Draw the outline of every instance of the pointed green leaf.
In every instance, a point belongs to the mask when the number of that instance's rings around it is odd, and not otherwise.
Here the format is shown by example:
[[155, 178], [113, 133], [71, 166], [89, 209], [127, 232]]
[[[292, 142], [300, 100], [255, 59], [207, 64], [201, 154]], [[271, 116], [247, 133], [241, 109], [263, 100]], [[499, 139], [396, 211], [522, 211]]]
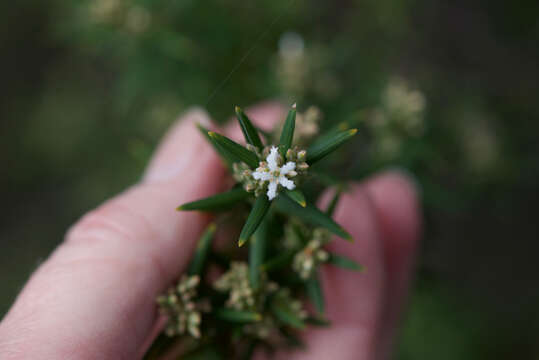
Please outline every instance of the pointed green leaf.
[[259, 162], [257, 156], [252, 152], [248, 150], [244, 147], [224, 136], [211, 131], [207, 133], [209, 134], [210, 140], [224, 152], [228, 153], [228, 156], [235, 159], [235, 162], [244, 162], [252, 168], [256, 168]]
[[247, 311], [237, 310], [226, 308], [220, 308], [215, 310], [215, 314], [219, 319], [231, 322], [242, 323], [247, 323], [260, 321], [262, 318], [261, 314], [251, 311]]
[[[254, 358], [254, 354], [257, 347], [258, 341], [256, 340], [250, 340], [243, 353], [239, 359], [242, 360], [251, 360]], [[243, 333], [239, 336], [243, 337]]]
[[322, 317], [310, 316], [304, 321], [308, 324], [321, 327], [327, 327], [331, 325], [331, 322], [327, 319]]
[[257, 130], [254, 126], [250, 120], [240, 107], [236, 106], [235, 111], [238, 121], [247, 143], [251, 144], [261, 149], [264, 147], [261, 141]]
[[301, 206], [306, 208], [306, 200], [304, 194], [300, 191], [296, 189], [294, 190], [285, 190], [284, 194]]
[[332, 174], [327, 174], [329, 173], [322, 172], [317, 169], [313, 167], [314, 168], [309, 168], [309, 175], [313, 175], [316, 181], [320, 182], [323, 185], [327, 187], [338, 186], [342, 184], [342, 180], [336, 177]]
[[319, 278], [317, 273], [315, 273], [305, 282], [306, 290], [308, 296], [315, 308], [320, 315], [324, 313], [325, 304], [324, 297]]
[[290, 348], [303, 349], [304, 351], [307, 347], [307, 346], [303, 340], [299, 335], [298, 332], [293, 329], [289, 329], [281, 327], [279, 331], [286, 341], [286, 346]]
[[197, 244], [195, 251], [188, 268], [188, 275], [200, 275], [204, 267], [211, 245], [216, 229], [215, 223], [210, 223], [202, 235]]
[[253, 235], [249, 247], [249, 277], [251, 285], [253, 289], [257, 290], [260, 284], [261, 272], [261, 266], [263, 263], [265, 255], [267, 236], [268, 219], [266, 217], [261, 223], [258, 228]]
[[255, 202], [251, 211], [241, 231], [238, 243], [240, 247], [247, 241], [256, 230], [260, 224], [269, 209], [271, 203], [265, 195], [261, 195], [256, 198]]
[[233, 163], [238, 161], [237, 159], [231, 156], [228, 152], [223, 150], [219, 145], [215, 143], [209, 135], [209, 130], [204, 127], [200, 124], [196, 125], [199, 130], [206, 139], [212, 146], [219, 155], [225, 164], [229, 169], [231, 169]]
[[304, 321], [291, 311], [284, 306], [280, 304], [273, 302], [271, 305], [271, 309], [273, 313], [276, 317], [278, 319], [283, 323], [298, 329], [304, 329], [305, 325]]
[[282, 156], [285, 157], [287, 150], [291, 147], [294, 133], [296, 116], [296, 104], [294, 104], [289, 112], [281, 133], [279, 144], [279, 150]]
[[151, 346], [146, 353], [143, 360], [154, 360], [162, 358], [162, 355], [173, 346], [177, 344], [177, 339], [166, 335], [162, 331], [158, 336], [153, 342]]
[[182, 360], [223, 360], [223, 358], [215, 348], [210, 346], [208, 346], [201, 349], [197, 349], [182, 356], [181, 357]]
[[270, 132], [260, 128], [261, 127], [255, 127], [259, 134], [262, 135], [266, 143], [270, 142], [273, 138], [273, 134]]
[[281, 268], [286, 264], [291, 262], [295, 254], [295, 250], [288, 250], [283, 252], [269, 260], [261, 266], [261, 270], [269, 272], [270, 271]]
[[351, 235], [347, 232], [330, 217], [322, 212], [312, 204], [307, 204], [307, 207], [302, 207], [288, 197], [285, 196], [279, 197], [275, 200], [277, 210], [283, 213], [291, 216], [295, 216], [307, 223], [317, 226], [323, 227], [335, 234], [349, 241], [353, 241]]
[[206, 211], [216, 211], [226, 209], [236, 204], [241, 201], [245, 200], [250, 194], [243, 189], [239, 187], [210, 197], [187, 203], [182, 205], [177, 208], [178, 211], [187, 211], [191, 210]]
[[329, 134], [322, 137], [307, 149], [307, 162], [310, 166], [324, 157], [335, 150], [345, 142], [355, 135], [357, 133], [357, 129], [352, 129], [348, 130], [342, 131], [332, 134]]
[[327, 215], [331, 217], [334, 213], [336, 207], [340, 198], [341, 194], [341, 190], [339, 187], [335, 192], [335, 193], [327, 208], [326, 213]]
[[360, 272], [364, 270], [364, 267], [360, 264], [351, 259], [350, 259], [346, 257], [334, 254], [330, 254], [330, 258], [329, 256], [328, 262], [336, 266], [346, 269], [356, 271], [360, 271]]

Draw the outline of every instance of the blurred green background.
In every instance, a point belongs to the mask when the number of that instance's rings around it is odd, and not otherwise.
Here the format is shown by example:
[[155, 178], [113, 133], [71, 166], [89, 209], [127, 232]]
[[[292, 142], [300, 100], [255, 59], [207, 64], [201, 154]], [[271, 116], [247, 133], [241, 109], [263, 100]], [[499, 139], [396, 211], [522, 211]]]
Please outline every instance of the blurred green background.
[[[422, 188], [426, 222], [418, 273], [396, 352], [396, 359], [539, 359], [539, 267], [537, 261], [539, 233], [536, 208], [539, 201], [539, 16], [539, 1], [388, 1], [382, 0], [344, 1], [136, 0], [20, 0], [0, 3], [0, 156], [4, 170], [0, 180], [1, 207], [0, 212], [0, 315], [5, 313], [28, 276], [61, 240], [68, 226], [89, 209], [136, 181], [153, 146], [178, 114], [192, 105], [204, 105], [218, 122], [232, 116], [234, 104], [245, 106], [269, 98], [298, 103], [301, 110], [316, 103], [325, 115], [324, 127], [343, 121], [358, 122], [361, 132], [348, 174], [357, 180], [379, 169], [391, 166], [403, 167], [415, 174]], [[218, 85], [240, 64], [223, 86]]]

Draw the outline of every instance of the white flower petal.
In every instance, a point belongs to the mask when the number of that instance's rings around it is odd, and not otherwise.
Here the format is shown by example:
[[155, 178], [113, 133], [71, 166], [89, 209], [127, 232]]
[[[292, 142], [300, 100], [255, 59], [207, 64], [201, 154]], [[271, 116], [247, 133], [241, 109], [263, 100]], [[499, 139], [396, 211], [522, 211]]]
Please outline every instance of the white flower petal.
[[294, 162], [287, 162], [286, 164], [282, 166], [280, 171], [281, 175], [285, 175], [289, 173], [289, 172], [294, 170], [296, 165], [296, 163]]
[[278, 148], [274, 146], [272, 146], [270, 153], [267, 157], [266, 160], [268, 167], [272, 172], [277, 170], [278, 169], [277, 160], [278, 152]]
[[289, 190], [293, 190], [295, 187], [294, 181], [290, 180], [284, 176], [280, 176], [279, 178], [279, 182], [281, 185]]
[[252, 177], [256, 180], [269, 181], [272, 177], [270, 173], [266, 171], [256, 171], [252, 173]]
[[268, 186], [268, 188], [267, 195], [269, 200], [273, 200], [276, 197], [277, 193], [277, 185], [279, 185], [275, 182], [270, 182]]

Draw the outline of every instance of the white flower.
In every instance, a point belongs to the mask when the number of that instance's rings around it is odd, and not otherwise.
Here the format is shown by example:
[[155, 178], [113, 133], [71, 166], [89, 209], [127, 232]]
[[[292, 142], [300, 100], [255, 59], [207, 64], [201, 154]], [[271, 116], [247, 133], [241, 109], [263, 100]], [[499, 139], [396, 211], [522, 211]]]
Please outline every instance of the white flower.
[[285, 176], [291, 177], [296, 175], [295, 169], [296, 167], [296, 163], [291, 161], [279, 167], [277, 162], [278, 156], [278, 147], [273, 146], [269, 154], [266, 159], [267, 164], [261, 164], [252, 175], [255, 180], [258, 180], [263, 183], [269, 181], [267, 195], [270, 201], [277, 196], [277, 189], [279, 184], [289, 190], [293, 190], [295, 186], [294, 182]]

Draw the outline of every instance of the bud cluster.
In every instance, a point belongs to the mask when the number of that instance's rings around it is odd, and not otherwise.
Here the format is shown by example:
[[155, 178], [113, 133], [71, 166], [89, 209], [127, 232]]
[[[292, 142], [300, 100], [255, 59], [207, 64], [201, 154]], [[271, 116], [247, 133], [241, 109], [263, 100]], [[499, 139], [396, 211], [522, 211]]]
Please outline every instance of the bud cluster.
[[294, 134], [294, 143], [299, 144], [304, 144], [311, 140], [315, 136], [319, 133], [319, 123], [323, 116], [319, 108], [315, 106], [310, 106], [305, 112], [301, 113], [298, 112], [296, 118], [296, 124]]
[[243, 330], [246, 334], [251, 335], [257, 338], [264, 340], [268, 339], [269, 337], [277, 331], [278, 327], [277, 323], [275, 321], [272, 316], [264, 316], [261, 321], [256, 322], [247, 324], [243, 326]]
[[281, 288], [275, 295], [273, 301], [277, 303], [281, 307], [287, 310], [287, 312], [294, 314], [298, 318], [303, 320], [308, 317], [308, 312], [304, 309], [301, 301], [293, 297], [289, 288]]
[[200, 308], [195, 301], [197, 294], [197, 288], [200, 281], [200, 277], [196, 275], [192, 276], [188, 276], [184, 275], [176, 287], [170, 288], [165, 295], [162, 295], [157, 298], [160, 313], [167, 316], [168, 322], [164, 333], [169, 336], [180, 335], [188, 333], [195, 338], [200, 338], [201, 335], [200, 330], [201, 319]]
[[243, 310], [252, 309], [255, 305], [255, 294], [249, 282], [248, 269], [248, 265], [243, 262], [232, 262], [230, 269], [221, 276], [214, 284], [214, 288], [223, 292], [229, 292], [229, 297], [226, 302], [226, 306], [238, 310]]
[[292, 266], [302, 279], [308, 279], [313, 274], [320, 264], [326, 262], [329, 258], [329, 253], [321, 247], [329, 241], [330, 236], [326, 229], [317, 228], [313, 231], [311, 240], [307, 244], [306, 246], [295, 255]]

